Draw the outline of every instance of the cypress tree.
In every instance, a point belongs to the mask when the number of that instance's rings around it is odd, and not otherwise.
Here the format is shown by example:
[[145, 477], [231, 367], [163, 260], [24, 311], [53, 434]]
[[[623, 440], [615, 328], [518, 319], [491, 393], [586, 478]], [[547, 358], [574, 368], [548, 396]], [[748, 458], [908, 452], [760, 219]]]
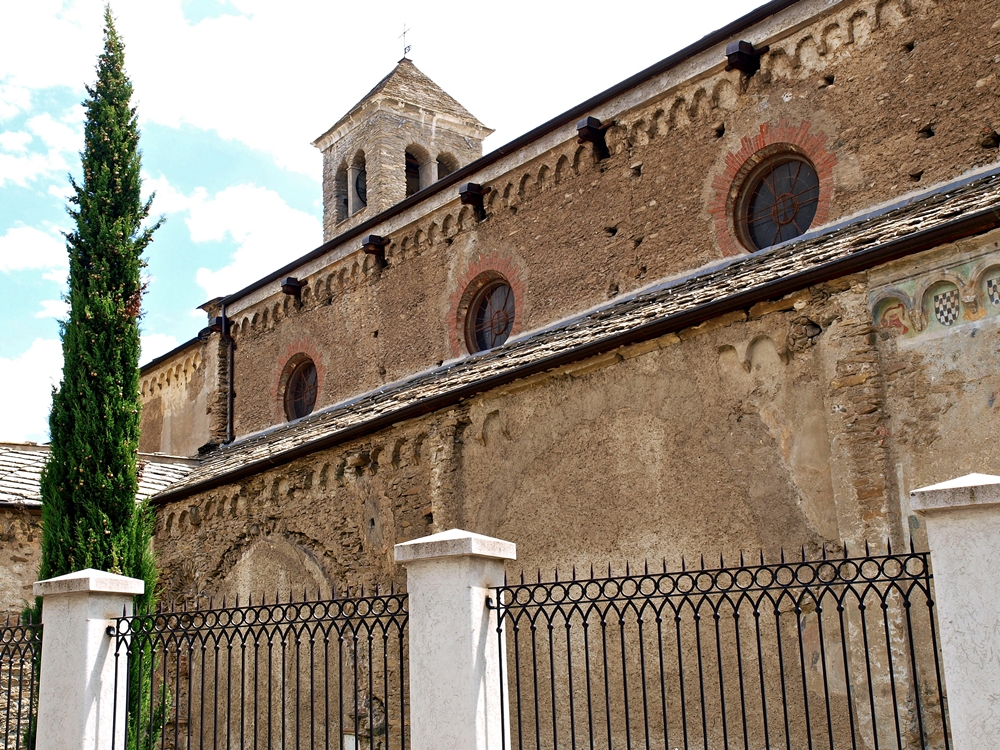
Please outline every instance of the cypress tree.
[[146, 580], [146, 593], [135, 602], [139, 607], [151, 604], [156, 582], [155, 564], [150, 547], [153, 525], [153, 512], [144, 504], [136, 505], [138, 448], [140, 419], [139, 380], [139, 317], [143, 290], [141, 257], [159, 223], [144, 227], [152, 201], [141, 201], [139, 134], [132, 85], [124, 69], [124, 46], [115, 29], [110, 9], [105, 7], [104, 51], [99, 58], [96, 84], [87, 88], [85, 132], [81, 183], [70, 177], [73, 193], [68, 211], [75, 221], [75, 229], [65, 234], [69, 256], [69, 318], [61, 327], [64, 361], [61, 385], [54, 391], [50, 422], [51, 450], [41, 480], [43, 530], [41, 580], [89, 567]]

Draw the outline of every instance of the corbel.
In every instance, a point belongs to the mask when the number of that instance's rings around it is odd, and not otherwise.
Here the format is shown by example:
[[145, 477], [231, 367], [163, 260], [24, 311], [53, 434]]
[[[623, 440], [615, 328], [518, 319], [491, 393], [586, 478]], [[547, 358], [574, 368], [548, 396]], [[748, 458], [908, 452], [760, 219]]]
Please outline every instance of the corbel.
[[301, 291], [304, 286], [306, 286], [306, 282], [292, 276], [288, 276], [282, 280], [280, 286], [283, 293], [290, 296], [294, 296], [296, 300], [301, 300]]
[[481, 221], [485, 220], [486, 216], [484, 201], [486, 195], [492, 191], [490, 187], [471, 182], [460, 185], [459, 192], [461, 204], [472, 206], [476, 217], [477, 221]]
[[757, 48], [750, 42], [742, 40], [727, 44], [726, 51], [727, 63], [725, 71], [738, 70], [750, 77], [760, 69], [760, 58], [770, 50], [768, 45]]
[[602, 160], [608, 158], [610, 154], [605, 137], [605, 133], [612, 123], [604, 124], [597, 118], [588, 116], [577, 123], [578, 142], [583, 143], [591, 143], [598, 160]]
[[389, 243], [388, 239], [378, 235], [371, 234], [364, 237], [362, 241], [362, 248], [366, 254], [374, 255], [378, 268], [383, 268], [387, 266], [385, 255], [385, 248]]

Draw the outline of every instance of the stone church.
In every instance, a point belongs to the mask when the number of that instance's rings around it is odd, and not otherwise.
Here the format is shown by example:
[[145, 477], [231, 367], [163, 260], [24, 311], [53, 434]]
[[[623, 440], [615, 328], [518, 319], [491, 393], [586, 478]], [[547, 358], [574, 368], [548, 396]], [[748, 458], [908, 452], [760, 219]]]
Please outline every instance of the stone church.
[[[313, 144], [323, 153], [324, 244], [243, 289], [205, 304], [206, 326], [195, 338], [142, 368], [143, 450], [150, 475], [172, 460], [170, 482], [150, 491], [158, 518], [156, 537], [165, 598], [401, 583], [392, 545], [455, 526], [516, 542], [520, 559], [510, 571], [705, 556], [853, 549], [866, 542], [925, 545], [924, 533], [908, 505], [908, 490], [971, 472], [1000, 473], [1000, 168], [1000, 3], [960, 0], [775, 0], [494, 151], [481, 153], [489, 128], [406, 59]], [[30, 552], [38, 521], [26, 501], [0, 482], [0, 539]]]

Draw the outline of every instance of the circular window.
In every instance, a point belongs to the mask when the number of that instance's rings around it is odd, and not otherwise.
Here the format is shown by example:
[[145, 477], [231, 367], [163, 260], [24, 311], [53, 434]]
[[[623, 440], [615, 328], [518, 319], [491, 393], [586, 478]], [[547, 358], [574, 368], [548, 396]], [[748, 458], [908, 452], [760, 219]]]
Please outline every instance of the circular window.
[[312, 360], [305, 358], [296, 365], [288, 377], [284, 398], [286, 414], [289, 420], [299, 419], [311, 413], [316, 404], [318, 379], [316, 367]]
[[797, 154], [784, 153], [775, 155], [759, 164], [747, 177], [737, 208], [737, 225], [742, 240], [749, 248], [760, 250], [805, 234], [816, 215], [819, 199], [819, 179], [813, 164]]
[[505, 280], [494, 280], [478, 291], [468, 308], [466, 337], [469, 350], [473, 353], [483, 351], [502, 345], [509, 337], [513, 327], [515, 312], [514, 294], [510, 285]]

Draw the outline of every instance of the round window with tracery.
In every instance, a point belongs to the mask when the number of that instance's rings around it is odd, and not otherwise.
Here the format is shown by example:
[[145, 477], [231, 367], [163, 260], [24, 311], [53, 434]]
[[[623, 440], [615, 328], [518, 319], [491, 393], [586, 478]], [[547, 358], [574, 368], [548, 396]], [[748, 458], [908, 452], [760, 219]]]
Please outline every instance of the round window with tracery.
[[299, 419], [311, 413], [315, 407], [317, 396], [318, 376], [316, 367], [311, 359], [303, 358], [295, 365], [288, 377], [284, 398], [286, 414], [289, 420]]
[[747, 248], [759, 250], [787, 241], [805, 233], [816, 216], [819, 199], [819, 180], [816, 170], [808, 160], [796, 154], [785, 153], [775, 155], [761, 162], [747, 177], [737, 205], [737, 228]]
[[470, 352], [474, 353], [487, 350], [502, 345], [509, 337], [513, 328], [515, 312], [514, 292], [506, 281], [498, 279], [489, 283], [477, 292], [468, 309], [466, 332], [467, 344]]

